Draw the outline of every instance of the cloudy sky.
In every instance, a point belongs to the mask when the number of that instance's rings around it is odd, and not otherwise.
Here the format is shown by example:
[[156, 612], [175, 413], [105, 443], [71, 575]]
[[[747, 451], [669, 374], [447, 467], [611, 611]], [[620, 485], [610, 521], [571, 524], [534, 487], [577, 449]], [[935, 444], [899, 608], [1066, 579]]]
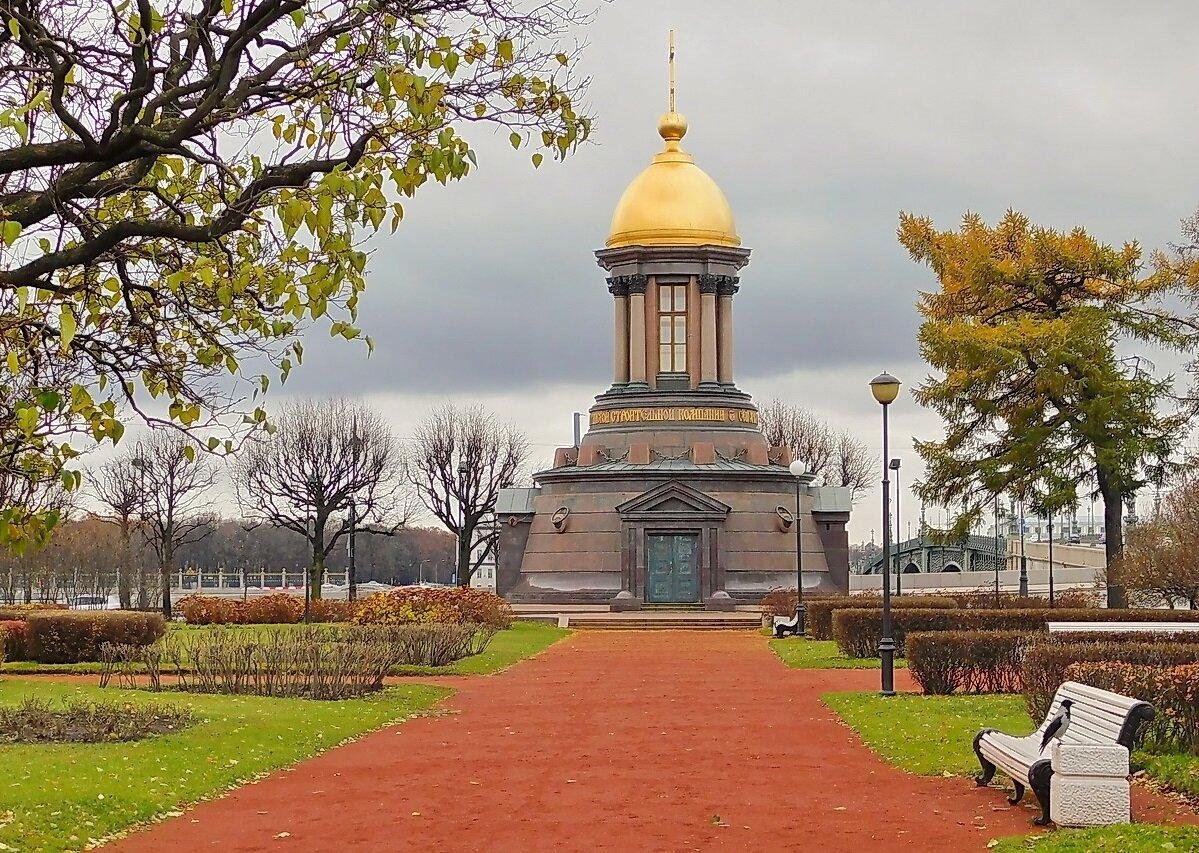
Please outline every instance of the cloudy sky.
[[[677, 29], [679, 108], [691, 122], [685, 145], [726, 192], [753, 260], [743, 274], [736, 315], [738, 384], [761, 400], [781, 397], [809, 407], [879, 448], [876, 409], [865, 383], [884, 368], [912, 384], [924, 376], [914, 342], [916, 292], [931, 285], [930, 273], [911, 262], [894, 238], [899, 210], [925, 212], [948, 228], [969, 208], [993, 220], [1011, 206], [1052, 227], [1084, 225], [1109, 242], [1137, 238], [1148, 247], [1165, 245], [1199, 201], [1199, 111], [1193, 102], [1199, 71], [1199, 6], [1189, 2], [760, 2], [614, 2], [598, 5], [594, 23], [583, 33], [591, 110], [598, 116], [593, 141], [566, 162], [531, 170], [527, 152], [513, 152], [503, 135], [474, 130], [480, 169], [458, 185], [421, 191], [399, 232], [376, 240], [362, 323], [378, 344], [373, 358], [358, 347], [313, 336], [305, 366], [287, 383], [290, 393], [363, 395], [385, 410], [403, 435], [430, 404], [445, 399], [484, 402], [527, 430], [540, 461], [570, 440], [571, 411], [584, 411], [611, 379], [611, 300], [591, 252], [603, 245], [612, 211], [623, 188], [660, 147], [655, 121], [664, 108], [667, 29]], [[893, 410], [897, 449], [905, 458], [905, 482], [919, 474], [910, 436], [935, 436], [938, 421], [903, 397]], [[877, 493], [860, 502], [850, 527], [853, 540], [866, 539], [878, 528]], [[904, 496], [903, 521], [915, 523], [919, 508]]]

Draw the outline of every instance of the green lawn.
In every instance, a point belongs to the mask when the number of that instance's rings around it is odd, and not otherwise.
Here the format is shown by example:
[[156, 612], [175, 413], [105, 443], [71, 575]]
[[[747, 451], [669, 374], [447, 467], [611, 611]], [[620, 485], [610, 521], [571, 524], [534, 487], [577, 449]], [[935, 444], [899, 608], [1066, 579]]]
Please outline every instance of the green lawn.
[[[507, 629], [496, 634], [483, 654], [461, 660], [446, 667], [402, 667], [394, 671], [395, 675], [480, 675], [491, 674], [538, 653], [571, 632], [544, 622], [516, 621]], [[57, 664], [43, 664], [26, 661], [14, 661], [0, 664], [0, 673], [23, 674], [98, 674], [102, 668], [99, 663]], [[193, 626], [172, 624], [171, 631], [187, 632], [221, 630], [231, 630], [256, 632], [297, 627], [293, 625], [249, 625], [225, 627], [219, 626]]]
[[527, 621], [516, 621], [507, 629], [496, 634], [484, 652], [478, 655], [466, 658], [444, 667], [404, 667], [395, 673], [403, 675], [488, 675], [504, 669], [520, 661], [538, 654], [572, 632], [547, 623]]
[[[944, 696], [902, 695], [887, 699], [874, 693], [841, 693], [824, 695], [823, 702], [839, 714], [881, 757], [904, 770], [921, 775], [974, 775], [980, 769], [971, 745], [978, 730], [989, 727], [1016, 734], [1030, 733], [1034, 728], [1020, 695]], [[1047, 835], [1003, 839], [994, 849], [1008, 853], [1029, 850], [1039, 853], [1087, 853], [1095, 851], [1199, 850], [1199, 827], [1165, 827], [1141, 824], [1085, 830], [1061, 830]], [[1148, 774], [1169, 786], [1194, 795], [1199, 794], [1199, 757], [1175, 755], [1153, 755], [1140, 750], [1132, 757], [1135, 764], [1145, 765]]]
[[0, 746], [0, 849], [78, 850], [99, 839], [221, 792], [274, 769], [291, 765], [353, 738], [431, 707], [451, 691], [423, 685], [403, 685], [361, 699], [333, 702], [252, 697], [122, 691], [39, 680], [7, 679], [0, 681], [0, 702], [13, 705], [26, 695], [57, 699], [62, 697], [122, 699], [132, 702], [171, 702], [190, 706], [201, 722], [182, 731], [133, 743], [74, 745]]
[[[880, 669], [880, 660], [876, 658], [859, 659], [847, 657], [840, 652], [834, 641], [815, 640], [808, 638], [790, 638], [772, 639], [769, 642], [771, 648], [783, 661], [788, 667], [806, 669]], [[906, 661], [899, 657], [895, 662], [896, 667], [906, 667]]]
[[905, 693], [887, 699], [875, 693], [838, 693], [825, 695], [822, 700], [847, 722], [869, 746], [891, 763], [909, 772], [924, 775], [940, 775], [947, 772], [957, 775], [972, 775], [980, 769], [972, 747], [973, 738], [980, 729], [990, 727], [1017, 734], [1025, 734], [1034, 730], [1021, 697], [1012, 695], [959, 696], [925, 696]]
[[1140, 853], [1174, 851], [1199, 850], [1199, 827], [1169, 827], [1145, 824], [1135, 824], [1082, 830], [1059, 830], [1048, 834], [1023, 837], [1018, 836], [1001, 839], [992, 849], [998, 853], [1117, 853]]

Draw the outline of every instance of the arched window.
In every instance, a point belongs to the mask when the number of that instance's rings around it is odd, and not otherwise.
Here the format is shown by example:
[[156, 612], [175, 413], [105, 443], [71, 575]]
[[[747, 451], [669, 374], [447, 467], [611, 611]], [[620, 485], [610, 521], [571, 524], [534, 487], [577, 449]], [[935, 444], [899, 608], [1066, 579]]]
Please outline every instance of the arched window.
[[659, 371], [664, 372], [685, 373], [687, 369], [687, 285], [659, 285]]

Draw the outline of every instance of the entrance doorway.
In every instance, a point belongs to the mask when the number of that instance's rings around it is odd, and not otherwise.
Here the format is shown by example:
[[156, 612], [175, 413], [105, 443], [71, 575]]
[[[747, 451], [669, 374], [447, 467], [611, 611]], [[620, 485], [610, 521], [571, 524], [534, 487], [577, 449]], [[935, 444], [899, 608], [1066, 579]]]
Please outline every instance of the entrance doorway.
[[694, 603], [700, 600], [698, 533], [646, 533], [647, 601], [653, 603]]

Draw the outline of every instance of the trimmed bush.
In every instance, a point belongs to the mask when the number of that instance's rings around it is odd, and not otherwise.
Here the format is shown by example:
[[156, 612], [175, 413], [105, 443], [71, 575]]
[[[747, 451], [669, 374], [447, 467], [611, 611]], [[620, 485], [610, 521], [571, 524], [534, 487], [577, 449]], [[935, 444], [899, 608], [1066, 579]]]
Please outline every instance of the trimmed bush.
[[[823, 640], [833, 639], [832, 630], [832, 618], [836, 611], [847, 609], [872, 609], [881, 608], [881, 595], [858, 595], [821, 599], [806, 604], [806, 628], [812, 639]], [[909, 608], [934, 609], [950, 609], [959, 606], [954, 598], [947, 596], [921, 595], [904, 595], [892, 597], [892, 609]]]
[[[1139, 609], [1116, 610], [1099, 608], [1078, 610], [1052, 609], [1000, 609], [996, 610], [897, 608], [892, 613], [893, 638], [899, 655], [903, 653], [905, 636], [908, 631], [995, 630], [1045, 632], [1047, 621], [1107, 622], [1112, 621], [1142, 621], [1199, 622], [1199, 611]], [[882, 609], [856, 609], [840, 609], [834, 613], [832, 636], [842, 653], [855, 658], [875, 657], [881, 637]]]
[[[951, 594], [963, 609], [1033, 609], [1050, 608], [1048, 597], [1032, 596], [1021, 596], [1015, 593], [1003, 592], [997, 598], [992, 591], [979, 590], [968, 592]], [[1092, 591], [1075, 589], [1055, 593], [1054, 609], [1096, 609], [1099, 605], [1096, 593]]]
[[1034, 719], [1043, 719], [1050, 707], [1057, 688], [1069, 678], [1067, 674], [1071, 665], [1083, 663], [1123, 663], [1138, 666], [1167, 666], [1199, 664], [1199, 643], [1149, 642], [1058, 642], [1047, 635], [1039, 637], [1025, 648], [1022, 667], [1023, 694], [1030, 714]]
[[[198, 625], [215, 624], [294, 624], [302, 621], [304, 608], [303, 598], [285, 593], [274, 593], [244, 601], [216, 596], [190, 595], [177, 602], [176, 609], [188, 624]], [[348, 621], [352, 616], [354, 608], [350, 603], [338, 600], [313, 599], [310, 604], [311, 619], [315, 622], [335, 622]]]
[[486, 590], [460, 587], [438, 588], [404, 587], [392, 591], [373, 594], [356, 605], [353, 621], [360, 624], [396, 625], [414, 623], [462, 624], [483, 625], [498, 629], [509, 627], [513, 617], [509, 605], [500, 597]]
[[23, 660], [27, 659], [26, 626], [25, 621], [5, 620], [0, 622], [0, 650], [4, 655], [6, 659], [12, 661]]
[[68, 609], [66, 605], [54, 602], [37, 602], [24, 604], [0, 605], [0, 621], [23, 621], [33, 614], [49, 611], [59, 611]]
[[99, 660], [100, 646], [107, 643], [145, 646], [154, 643], [165, 634], [166, 626], [163, 617], [158, 614], [121, 611], [65, 611], [31, 615], [26, 622], [26, 640], [28, 659], [43, 663], [70, 663]]
[[1150, 666], [1119, 662], [1087, 662], [1071, 664], [1066, 671], [1066, 678], [1152, 703], [1156, 712], [1155, 718], [1142, 732], [1145, 740], [1158, 748], [1199, 754], [1199, 663], [1170, 666]]
[[972, 693], [1012, 693], [1020, 691], [1022, 683], [1022, 660], [1024, 649], [1030, 639], [1026, 631], [936, 631], [911, 633], [907, 636], [906, 653], [908, 669], [925, 694], [945, 695], [960, 691]]

